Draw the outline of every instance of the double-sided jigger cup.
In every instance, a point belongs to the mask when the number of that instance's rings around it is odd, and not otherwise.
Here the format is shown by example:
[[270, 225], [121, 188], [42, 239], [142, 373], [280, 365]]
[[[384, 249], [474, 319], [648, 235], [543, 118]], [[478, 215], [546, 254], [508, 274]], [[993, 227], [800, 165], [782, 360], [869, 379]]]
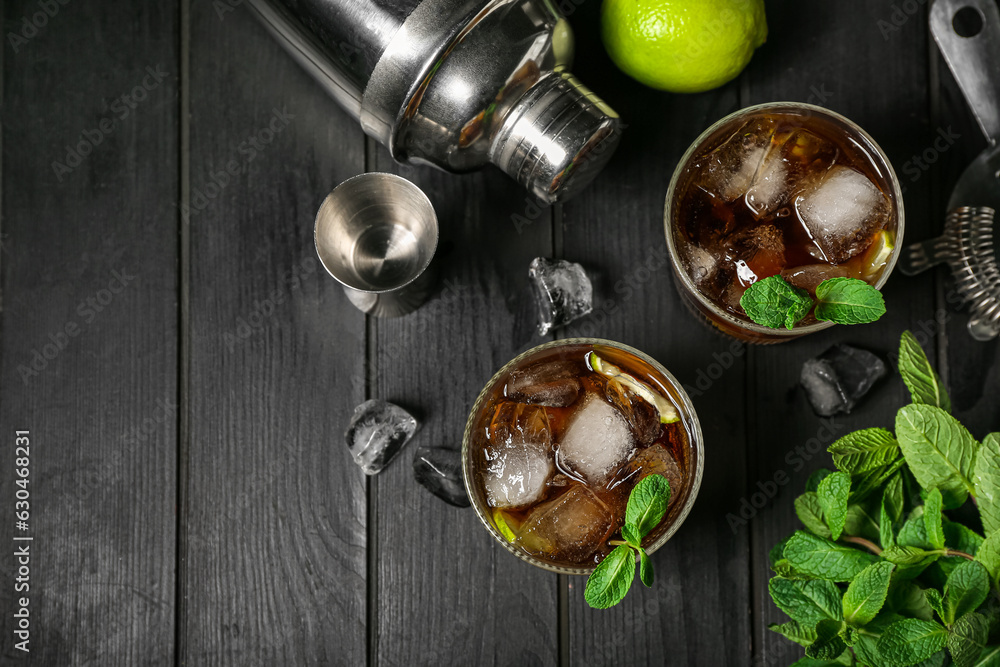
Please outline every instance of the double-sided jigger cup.
[[320, 207], [315, 224], [315, 244], [318, 255], [326, 270], [340, 283], [352, 304], [364, 312], [379, 317], [401, 316], [416, 310], [428, 297], [433, 286], [432, 274], [428, 270], [438, 243], [438, 222], [431, 202], [419, 188], [404, 178], [389, 173], [365, 173], [344, 181], [331, 192]]

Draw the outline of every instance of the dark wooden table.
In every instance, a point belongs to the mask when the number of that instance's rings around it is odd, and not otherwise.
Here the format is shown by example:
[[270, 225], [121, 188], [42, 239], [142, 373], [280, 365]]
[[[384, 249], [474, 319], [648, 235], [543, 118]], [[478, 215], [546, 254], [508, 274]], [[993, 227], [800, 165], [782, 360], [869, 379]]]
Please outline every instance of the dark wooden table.
[[[709, 123], [746, 104], [777, 100], [809, 101], [840, 111], [864, 126], [888, 152], [905, 186], [906, 239], [915, 242], [941, 231], [945, 200], [960, 170], [986, 145], [929, 35], [924, 0], [849, 2], [767, 0], [770, 38], [738, 80], [709, 93], [679, 97], [642, 88], [611, 67], [598, 38], [599, 0], [565, 1], [579, 42], [575, 72], [621, 113], [628, 126], [622, 146], [602, 176], [579, 199], [540, 212], [520, 229], [512, 216], [534, 214], [519, 187], [495, 170], [460, 177], [396, 165], [303, 73], [237, 1], [94, 3], [36, 0], [5, 2], [3, 63], [2, 294], [0, 505], [6, 522], [2, 563], [2, 663], [48, 665], [362, 665], [774, 665], [790, 663], [799, 650], [765, 629], [783, 616], [767, 600], [767, 549], [797, 525], [791, 504], [809, 472], [830, 462], [815, 446], [857, 427], [888, 425], [908, 394], [896, 375], [882, 381], [853, 413], [824, 426], [796, 386], [800, 364], [837, 341], [857, 344], [888, 356], [905, 328], [916, 331], [949, 384], [958, 415], [978, 437], [1000, 428], [998, 344], [975, 343], [965, 332], [965, 316], [948, 303], [946, 275], [893, 276], [885, 290], [889, 313], [876, 325], [832, 330], [779, 346], [745, 348], [705, 329], [681, 306], [663, 257], [662, 206], [668, 180], [682, 151]], [[608, 612], [591, 611], [583, 602], [583, 579], [555, 576], [521, 563], [493, 542], [472, 511], [448, 507], [414, 482], [410, 461], [416, 444], [458, 448], [467, 410], [495, 368], [539, 341], [527, 289], [527, 263], [537, 255], [581, 261], [595, 278], [596, 312], [556, 335], [598, 335], [633, 345], [656, 357], [691, 387], [707, 440], [704, 484], [686, 526], [654, 558], [659, 581]], [[331, 188], [351, 175], [376, 170], [400, 173], [424, 188], [440, 214], [442, 290], [417, 313], [393, 321], [364, 318], [320, 267], [311, 241], [315, 211]], [[369, 397], [383, 397], [415, 411], [423, 422], [414, 443], [381, 475], [367, 479], [349, 457], [343, 434], [353, 407]], [[15, 526], [14, 430], [31, 431], [30, 655], [14, 649]], [[791, 479], [743, 526], [727, 520], [781, 472]], [[236, 178], [224, 174], [230, 160], [240, 165]]]

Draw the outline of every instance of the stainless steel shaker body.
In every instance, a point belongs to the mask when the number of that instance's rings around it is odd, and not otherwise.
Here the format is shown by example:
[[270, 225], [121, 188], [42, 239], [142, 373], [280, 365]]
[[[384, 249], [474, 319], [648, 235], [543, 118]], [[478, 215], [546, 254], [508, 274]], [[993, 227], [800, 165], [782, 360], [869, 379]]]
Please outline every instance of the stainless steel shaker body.
[[546, 203], [566, 199], [585, 187], [611, 156], [620, 139], [621, 123], [616, 113], [567, 71], [574, 49], [570, 26], [549, 0], [249, 0], [263, 22], [322, 86], [401, 162], [429, 164], [453, 172], [470, 171], [492, 162]]

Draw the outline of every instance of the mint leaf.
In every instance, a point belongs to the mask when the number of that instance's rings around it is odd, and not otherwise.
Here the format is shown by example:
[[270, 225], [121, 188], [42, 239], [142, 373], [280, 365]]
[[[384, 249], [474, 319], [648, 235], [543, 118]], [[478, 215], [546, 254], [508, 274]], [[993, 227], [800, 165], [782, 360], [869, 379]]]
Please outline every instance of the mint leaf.
[[903, 478], [903, 474], [897, 473], [887, 483], [883, 495], [883, 500], [886, 508], [892, 521], [896, 522], [900, 521], [905, 505], [905, 499]]
[[998, 583], [1000, 580], [1000, 530], [989, 536], [980, 546], [975, 555], [975, 560], [980, 563], [987, 569], [991, 584], [995, 588], [999, 588]]
[[640, 561], [640, 580], [647, 588], [652, 587], [654, 580], [654, 573], [650, 558], [645, 550], [639, 549]]
[[747, 288], [740, 300], [740, 304], [750, 319], [762, 326], [773, 328], [785, 327], [790, 329], [809, 312], [813, 304], [813, 300], [806, 291], [792, 286], [779, 276], [775, 275], [758, 281]]
[[926, 620], [933, 620], [933, 611], [928, 603], [922, 588], [912, 581], [900, 580], [893, 580], [887, 600], [887, 606], [897, 613]]
[[940, 554], [922, 549], [917, 547], [907, 546], [897, 546], [884, 550], [881, 557], [887, 561], [903, 567], [925, 567], [929, 565], [939, 558]]
[[813, 492], [808, 492], [795, 499], [794, 504], [795, 512], [799, 519], [808, 530], [822, 537], [830, 538], [831, 533], [823, 517], [823, 511], [817, 493]]
[[806, 481], [805, 488], [805, 492], [816, 492], [819, 484], [824, 478], [833, 472], [833, 471], [824, 468], [820, 468], [812, 472]]
[[980, 655], [978, 659], [974, 664], [974, 667], [1000, 667], [1000, 646], [995, 647], [991, 646], [986, 648]]
[[900, 344], [898, 365], [900, 374], [911, 395], [913, 403], [937, 406], [948, 412], [951, 410], [950, 400], [941, 380], [934, 370], [920, 345], [913, 334], [908, 330], [903, 332]]
[[928, 606], [932, 608], [943, 621], [946, 615], [944, 608], [944, 602], [941, 594], [937, 589], [929, 588], [924, 591], [925, 599], [928, 604]]
[[666, 478], [658, 474], [650, 474], [639, 482], [632, 490], [626, 508], [626, 523], [634, 525], [638, 532], [640, 539], [649, 534], [659, 523], [666, 512], [671, 493], [670, 485]]
[[979, 562], [965, 560], [954, 569], [948, 578], [943, 597], [944, 622], [949, 626], [957, 619], [965, 614], [978, 608], [988, 596], [990, 587], [989, 574], [986, 568]]
[[896, 435], [908, 466], [920, 485], [927, 490], [939, 487], [946, 507], [953, 508], [962, 505], [974, 487], [970, 479], [978, 445], [966, 428], [952, 416], [940, 408], [921, 404], [911, 404], [900, 409], [896, 418]]
[[974, 531], [961, 524], [949, 521], [946, 521], [944, 525], [944, 532], [946, 540], [946, 544], [952, 549], [966, 553], [973, 556], [977, 554], [979, 547], [984, 543], [984, 538]]
[[619, 545], [597, 566], [588, 579], [585, 590], [585, 599], [591, 608], [605, 609], [619, 603], [625, 596], [631, 586], [635, 573], [635, 556], [632, 548], [626, 545]]
[[932, 545], [928, 541], [926, 530], [926, 524], [923, 517], [924, 510], [924, 506], [922, 505], [915, 508], [904, 523], [897, 536], [897, 544], [901, 546], [914, 547], [918, 547], [922, 549], [933, 549]]
[[784, 546], [789, 538], [785, 538], [770, 549], [769, 555], [769, 562], [772, 567], [780, 560], [783, 558], [783, 554]]
[[892, 463], [900, 454], [899, 445], [892, 433], [882, 428], [867, 428], [850, 433], [838, 439], [828, 449], [832, 456], [834, 463], [839, 469], [852, 475], [856, 475]]
[[818, 500], [833, 540], [838, 539], [843, 531], [847, 516], [848, 500], [850, 494], [851, 478], [846, 472], [833, 472], [820, 482], [817, 491]]
[[1000, 529], [1000, 433], [992, 433], [987, 435], [978, 451], [973, 473], [974, 494], [977, 500], [985, 534], [988, 536]]
[[867, 513], [864, 507], [860, 504], [851, 504], [848, 506], [847, 517], [843, 534], [853, 536], [859, 536], [874, 542], [877, 542], [880, 538], [880, 529], [879, 522]]
[[879, 529], [880, 527], [879, 541], [883, 549], [887, 549], [896, 545], [894, 523], [887, 506], [890, 502], [887, 497], [889, 490], [887, 488], [880, 506], [880, 510]]
[[851, 502], [860, 502], [864, 500], [870, 495], [877, 492], [881, 492], [884, 484], [906, 465], [906, 461], [901, 457], [886, 466], [879, 467], [852, 477]]
[[768, 586], [769, 593], [776, 606], [794, 620], [811, 627], [823, 619], [842, 620], [841, 592], [834, 582], [821, 580], [793, 580], [777, 576], [770, 579]]
[[904, 619], [894, 623], [885, 630], [878, 642], [877, 648], [880, 655], [891, 664], [903, 667], [916, 664], [931, 657], [945, 646], [948, 634], [947, 630], [936, 622], [917, 619]]
[[626, 543], [637, 549], [641, 549], [641, 539], [635, 526], [629, 523], [625, 523], [621, 528], [621, 534]]
[[989, 625], [987, 619], [980, 614], [973, 612], [962, 616], [950, 630], [947, 645], [955, 667], [975, 667], [978, 658], [982, 653], [988, 641], [989, 631]]
[[840, 635], [844, 625], [843, 621], [823, 620], [818, 623], [816, 627], [817, 638], [811, 645], [806, 648], [806, 655], [815, 659], [824, 660], [834, 660], [848, 648]]
[[872, 286], [860, 279], [839, 277], [825, 280], [818, 285], [816, 291], [817, 301], [814, 314], [817, 320], [835, 322], [841, 324], [857, 324], [873, 322], [881, 317], [886, 311], [884, 300], [880, 292]]
[[768, 629], [779, 634], [788, 639], [805, 647], [815, 642], [817, 635], [814, 624], [813, 626], [802, 624], [796, 621], [790, 621], [783, 624], [772, 624], [768, 625]]
[[837, 582], [848, 582], [867, 566], [878, 561], [877, 557], [802, 531], [797, 531], [785, 546], [784, 555], [795, 571], [817, 578]]
[[945, 546], [945, 539], [942, 522], [942, 518], [943, 501], [941, 493], [936, 487], [928, 492], [925, 502], [924, 509], [924, 521], [927, 540], [934, 549], [943, 549]]
[[888, 562], [878, 562], [869, 566], [859, 573], [851, 582], [843, 598], [842, 603], [844, 620], [850, 625], [859, 627], [865, 625], [874, 619], [884, 604], [888, 593], [892, 571], [896, 566]]

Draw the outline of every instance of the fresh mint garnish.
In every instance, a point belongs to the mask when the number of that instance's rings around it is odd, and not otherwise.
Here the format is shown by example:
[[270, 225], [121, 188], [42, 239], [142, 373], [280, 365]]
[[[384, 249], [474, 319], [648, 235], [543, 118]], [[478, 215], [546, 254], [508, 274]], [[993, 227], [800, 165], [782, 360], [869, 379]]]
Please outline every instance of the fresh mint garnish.
[[740, 304], [752, 321], [766, 327], [791, 329], [815, 307], [814, 314], [817, 320], [846, 324], [859, 324], [873, 322], [886, 312], [882, 293], [864, 281], [856, 278], [834, 278], [825, 280], [816, 287], [816, 301], [806, 291], [788, 284], [779, 274], [758, 281], [747, 288], [740, 300]]
[[839, 277], [825, 280], [818, 285], [816, 291], [817, 303], [815, 309], [815, 319], [822, 321], [830, 321], [841, 324], [861, 324], [873, 322], [881, 317], [886, 311], [885, 303], [880, 292], [865, 281], [854, 278]]
[[779, 276], [772, 276], [756, 282], [748, 287], [740, 299], [740, 305], [751, 319], [760, 325], [772, 328], [786, 327], [791, 330], [797, 322], [807, 315], [814, 302], [806, 291], [792, 286]]
[[584, 594], [585, 599], [592, 608], [605, 609], [617, 604], [626, 596], [635, 576], [637, 553], [640, 559], [640, 578], [645, 586], [652, 587], [654, 577], [651, 561], [641, 545], [642, 539], [655, 529], [665, 514], [669, 503], [671, 492], [668, 480], [659, 474], [651, 474], [644, 478], [632, 489], [626, 508], [625, 524], [620, 528], [624, 543], [618, 544], [612, 551], [596, 568], [588, 579]]
[[[791, 620], [768, 628], [805, 647], [806, 657], [795, 665], [922, 666], [1000, 667], [1000, 432], [987, 435], [980, 444], [949, 411], [951, 402], [912, 334], [902, 336], [899, 365], [914, 402], [898, 410], [894, 433], [884, 428], [865, 429], [842, 437], [829, 448], [838, 471], [818, 470], [809, 477], [804, 494], [795, 499], [795, 512], [805, 527], [771, 549], [769, 560], [774, 574], [768, 586], [773, 601]], [[977, 511], [981, 520], [970, 527], [958, 522]]]

